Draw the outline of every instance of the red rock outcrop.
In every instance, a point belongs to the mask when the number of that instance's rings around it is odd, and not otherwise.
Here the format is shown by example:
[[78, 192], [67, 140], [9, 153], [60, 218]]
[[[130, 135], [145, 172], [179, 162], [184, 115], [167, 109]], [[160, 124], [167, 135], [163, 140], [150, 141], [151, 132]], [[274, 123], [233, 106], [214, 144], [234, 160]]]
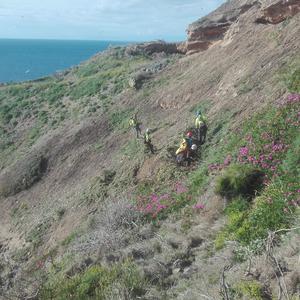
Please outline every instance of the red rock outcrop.
[[237, 20], [241, 14], [244, 13], [259, 2], [252, 0], [246, 0], [242, 1], [238, 0], [234, 0], [229, 2], [224, 3], [221, 7], [213, 12], [207, 16], [198, 20], [190, 25], [187, 30], [188, 38], [186, 45], [186, 50], [187, 54], [191, 54], [197, 52], [207, 50], [215, 41], [222, 40], [224, 36], [231, 24]]
[[270, 5], [260, 11], [258, 17], [253, 19], [256, 23], [269, 24], [276, 24], [281, 22], [288, 18], [293, 16], [300, 11], [300, 0], [259, 0], [232, 0], [226, 2], [217, 9], [208, 15], [189, 25], [187, 31], [188, 38], [186, 42], [178, 43], [168, 43], [159, 40], [135, 45], [131, 45], [126, 48], [126, 53], [129, 55], [134, 55], [143, 53], [149, 55], [156, 53], [175, 54], [173, 53], [187, 54], [191, 54], [206, 50], [212, 45], [218, 41], [221, 41], [232, 24], [236, 22], [240, 16], [255, 6], [258, 12], [262, 6], [267, 4]]
[[300, 0], [282, 0], [280, 1], [275, 3], [262, 10], [262, 15], [256, 19], [256, 23], [268, 24], [277, 24], [281, 22], [282, 22], [288, 18], [293, 16], [300, 12]]

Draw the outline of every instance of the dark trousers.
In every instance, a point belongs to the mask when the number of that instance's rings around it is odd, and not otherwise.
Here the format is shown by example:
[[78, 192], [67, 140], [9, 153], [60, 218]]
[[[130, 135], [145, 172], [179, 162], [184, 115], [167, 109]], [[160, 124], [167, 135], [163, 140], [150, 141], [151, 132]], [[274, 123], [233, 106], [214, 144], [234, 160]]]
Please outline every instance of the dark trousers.
[[208, 128], [206, 124], [204, 124], [204, 125], [200, 127], [200, 133], [201, 141], [200, 139], [201, 144], [205, 143], [207, 132]]
[[153, 144], [149, 141], [147, 142], [145, 142], [145, 146], [149, 149], [152, 154], [154, 154], [154, 148]]
[[205, 142], [208, 128], [207, 125], [203, 125], [199, 128], [197, 128], [197, 137], [200, 144], [206, 143]]
[[136, 136], [138, 139], [139, 137], [139, 133], [141, 135], [142, 134], [141, 131], [139, 124], [137, 124], [136, 126], [135, 124], [134, 130], [135, 128]]

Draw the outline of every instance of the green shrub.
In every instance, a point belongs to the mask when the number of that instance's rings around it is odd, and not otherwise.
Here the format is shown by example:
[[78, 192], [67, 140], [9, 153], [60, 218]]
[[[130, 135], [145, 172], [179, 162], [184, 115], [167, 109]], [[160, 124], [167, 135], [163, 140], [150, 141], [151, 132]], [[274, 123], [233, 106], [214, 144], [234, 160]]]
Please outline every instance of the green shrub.
[[224, 231], [222, 231], [218, 233], [215, 239], [214, 244], [216, 250], [220, 250], [224, 248], [226, 240], [227, 240], [227, 233]]
[[241, 198], [233, 200], [228, 206], [225, 211], [228, 218], [226, 226], [222, 232], [217, 237], [216, 242], [216, 247], [221, 247], [224, 243], [223, 239], [234, 239], [240, 242], [244, 245], [249, 245], [255, 241], [263, 239], [267, 237], [269, 231], [274, 231], [288, 226], [295, 219], [293, 214], [295, 207], [289, 205], [289, 203], [286, 198], [286, 188], [279, 183], [268, 185], [261, 196], [257, 197], [252, 205], [248, 202]]
[[41, 97], [45, 100], [51, 105], [52, 105], [61, 100], [68, 92], [68, 88], [67, 84], [55, 82], [53, 82], [48, 88], [41, 93]]
[[228, 216], [229, 215], [232, 213], [239, 212], [243, 212], [247, 211], [250, 206], [250, 203], [243, 198], [242, 197], [238, 197], [234, 199], [233, 199], [227, 207], [226, 206], [225, 212]]
[[285, 175], [285, 177], [290, 176], [289, 181], [291, 182], [296, 181], [300, 182], [300, 135], [299, 135], [294, 139], [293, 143], [287, 153], [282, 165], [283, 172]]
[[288, 208], [287, 204], [284, 189], [278, 183], [271, 185], [265, 190], [263, 194], [255, 199], [255, 202], [253, 207], [247, 216], [248, 217], [244, 219], [243, 223], [236, 232], [236, 238], [242, 242], [248, 243], [252, 240], [254, 240], [267, 237], [268, 231], [274, 231], [282, 228], [286, 226], [293, 220], [292, 215], [292, 208]]
[[236, 164], [231, 166], [225, 170], [224, 174], [218, 177], [216, 183], [216, 192], [220, 195], [229, 199], [240, 196], [247, 198], [253, 197], [262, 188], [262, 184], [264, 175], [259, 169], [248, 165], [240, 165]]
[[131, 109], [123, 109], [125, 110], [116, 111], [110, 114], [109, 117], [109, 122], [112, 127], [115, 128], [123, 129], [128, 128], [129, 124], [129, 119], [133, 112], [133, 110]]
[[208, 170], [207, 166], [205, 165], [206, 166], [201, 166], [199, 169], [192, 173], [189, 177], [189, 184], [190, 188], [193, 193], [198, 193], [203, 187], [207, 185], [209, 181]]
[[69, 278], [65, 277], [56, 279], [56, 281], [45, 284], [40, 293], [39, 299], [62, 299], [60, 300], [69, 299], [76, 299], [80, 300], [91, 299], [108, 299], [106, 298], [115, 299], [135, 299], [144, 294], [147, 283], [141, 276], [136, 267], [133, 263], [126, 261], [127, 262], [117, 264], [109, 268], [101, 266], [93, 266], [81, 273]]
[[256, 300], [260, 300], [264, 299], [264, 296], [262, 287], [258, 281], [252, 280], [250, 281], [243, 281], [237, 284], [234, 290], [238, 295], [240, 298], [238, 299], [244, 299], [244, 297], [248, 297], [246, 299]]
[[289, 91], [297, 93], [300, 93], [300, 67], [296, 68], [290, 72], [287, 73], [284, 77], [284, 82]]
[[100, 93], [102, 85], [103, 85], [103, 79], [98, 76], [94, 76], [92, 77], [85, 78], [79, 81], [72, 89], [70, 93], [71, 98], [76, 100], [82, 98], [82, 97], [93, 96]]
[[228, 227], [229, 231], [234, 232], [239, 232], [240, 229], [242, 224], [243, 224], [244, 217], [244, 213], [242, 212], [237, 211], [235, 212], [231, 212], [231, 214], [229, 216], [229, 222]]
[[265, 189], [261, 196], [257, 197], [252, 205], [251, 204], [242, 199], [238, 199], [231, 202], [228, 206], [225, 211], [228, 217], [228, 221], [224, 231], [224, 237], [234, 239], [240, 242], [244, 245], [250, 245], [259, 240], [265, 239], [267, 236], [269, 231], [274, 231], [288, 226], [294, 219], [293, 213], [296, 207], [290, 206], [285, 195], [286, 195], [285, 188], [278, 183], [269, 186]]

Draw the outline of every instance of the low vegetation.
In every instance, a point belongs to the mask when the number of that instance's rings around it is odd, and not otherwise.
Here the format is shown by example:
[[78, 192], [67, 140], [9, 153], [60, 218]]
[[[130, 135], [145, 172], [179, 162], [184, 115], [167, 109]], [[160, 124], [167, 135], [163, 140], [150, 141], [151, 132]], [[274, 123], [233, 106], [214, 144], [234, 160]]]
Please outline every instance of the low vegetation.
[[[96, 56], [90, 61], [83, 64], [78, 68], [76, 67], [68, 71], [65, 76], [50, 77], [39, 81], [20, 84], [10, 84], [0, 88], [0, 147], [1, 151], [0, 160], [0, 166], [5, 166], [8, 158], [15, 147], [20, 153], [23, 147], [30, 147], [38, 139], [41, 134], [57, 127], [70, 120], [80, 120], [87, 116], [91, 116], [104, 111], [107, 112], [113, 103], [113, 98], [124, 90], [128, 88], [128, 81], [132, 73], [148, 63], [151, 63], [151, 58], [141, 55], [137, 55], [133, 57], [124, 55], [124, 49], [115, 48], [109, 50], [103, 54]], [[130, 111], [122, 112], [109, 112], [111, 119], [111, 125], [114, 127], [121, 117], [127, 117]], [[28, 124], [21, 129], [26, 131], [22, 133], [23, 137], [16, 147], [17, 135], [20, 129], [17, 124]]]
[[[24, 246], [14, 253], [14, 260], [21, 263], [28, 261], [35, 254], [34, 270], [43, 274], [38, 295], [39, 299], [142, 299], [155, 285], [161, 296], [183, 278], [188, 281], [194, 274], [195, 261], [200, 264], [197, 251], [207, 251], [203, 259], [209, 261], [219, 251], [231, 244], [235, 246], [233, 263], [239, 264], [263, 250], [270, 231], [289, 229], [299, 215], [300, 199], [300, 120], [299, 69], [294, 68], [282, 77], [290, 94], [277, 101], [249, 119], [238, 129], [232, 130], [230, 121], [237, 111], [227, 109], [215, 117], [216, 121], [210, 126], [207, 142], [202, 146], [198, 161], [191, 168], [181, 169], [170, 163], [170, 159], [160, 153], [155, 159], [169, 159], [151, 179], [142, 181], [137, 179], [144, 162], [148, 157], [144, 152], [143, 143], [132, 134], [132, 138], [121, 140], [129, 129], [128, 120], [135, 109], [117, 103], [119, 94], [128, 88], [128, 80], [140, 67], [152, 61], [148, 56], [127, 57], [122, 48], [113, 50], [109, 55], [97, 55], [91, 61], [69, 71], [66, 75], [35, 82], [0, 87], [0, 164], [3, 169], [10, 163], [13, 167], [0, 178], [0, 196], [12, 196], [31, 187], [46, 176], [48, 171], [55, 164], [43, 153], [24, 155], [38, 138], [48, 131], [70, 121], [80, 120], [103, 112], [110, 130], [115, 132], [119, 139], [112, 147], [116, 149], [114, 161], [109, 158], [93, 174], [93, 179], [86, 178], [85, 187], [62, 199], [52, 212], [44, 212], [52, 216], [24, 229]], [[230, 294], [237, 299], [265, 299], [265, 287], [254, 278], [238, 282], [230, 287]], [[31, 202], [25, 197], [16, 203], [11, 213], [12, 220], [20, 229], [24, 218], [30, 218]], [[95, 162], [102, 150], [107, 151], [107, 139], [97, 140], [98, 136], [93, 134], [93, 140], [79, 156], [78, 161], [85, 163], [86, 155], [92, 154]], [[44, 252], [48, 236], [65, 225], [69, 227], [61, 238], [51, 259]], [[223, 213], [225, 221], [210, 231], [199, 222], [205, 219], [210, 200], [219, 201], [217, 211], [208, 211], [215, 216], [206, 217], [213, 221]], [[149, 96], [151, 88], [165, 85], [170, 77], [162, 77], [161, 81], [149, 84], [143, 91], [135, 91], [137, 99]], [[190, 113], [210, 111], [212, 101], [204, 100], [190, 108]], [[77, 268], [72, 265], [74, 253], [92, 260], [88, 264]], [[242, 82], [238, 91], [240, 95], [251, 91], [255, 87], [248, 79]], [[74, 157], [68, 157], [68, 148], [58, 160], [58, 164], [68, 162], [70, 166], [77, 163]], [[208, 276], [213, 286], [219, 281], [218, 270]], [[84, 212], [78, 221], [75, 226], [70, 220], [80, 209]], [[155, 130], [175, 125], [161, 121]], [[19, 124], [26, 124], [21, 141], [17, 137], [20, 132]], [[192, 236], [190, 229], [198, 230], [203, 236]], [[192, 228], [194, 222], [198, 222], [196, 229]], [[88, 256], [98, 254], [93, 260]], [[27, 159], [19, 160], [21, 155]]]
[[47, 283], [41, 290], [39, 298], [42, 299], [76, 299], [80, 300], [91, 299], [138, 299], [144, 294], [148, 283], [141, 277], [135, 265], [129, 261], [122, 262], [110, 267], [98, 266], [96, 265], [89, 268], [81, 273], [71, 277], [67, 277], [57, 278], [52, 282]]
[[224, 174], [217, 178], [216, 187], [216, 193], [220, 194], [223, 197], [230, 199], [241, 196], [245, 198], [245, 199], [254, 197], [261, 188], [262, 188], [264, 173], [260, 170], [255, 167], [247, 165], [237, 165], [232, 165], [225, 170]]

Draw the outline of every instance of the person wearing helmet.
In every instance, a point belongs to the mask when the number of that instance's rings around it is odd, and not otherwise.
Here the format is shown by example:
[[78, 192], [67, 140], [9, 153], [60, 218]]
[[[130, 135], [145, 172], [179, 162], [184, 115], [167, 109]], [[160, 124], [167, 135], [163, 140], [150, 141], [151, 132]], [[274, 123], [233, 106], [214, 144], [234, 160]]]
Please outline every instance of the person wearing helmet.
[[181, 143], [179, 147], [176, 152], [176, 161], [178, 165], [182, 165], [180, 164], [185, 160], [187, 155], [188, 147], [187, 139], [185, 138], [184, 138]]
[[136, 137], [139, 138], [139, 134], [143, 134], [141, 133], [140, 124], [140, 123], [137, 118], [137, 114], [136, 114], [130, 118], [129, 123], [130, 127], [134, 130], [135, 130], [136, 134]]
[[188, 131], [186, 135], [188, 139], [192, 141], [192, 138], [193, 134], [190, 130], [189, 133]]
[[189, 161], [190, 156], [191, 148], [193, 144], [193, 138], [192, 140], [193, 133], [190, 131], [188, 131], [184, 140], [186, 141], [186, 159]]
[[151, 129], [147, 128], [145, 133], [144, 136], [144, 142], [145, 146], [149, 149], [152, 154], [154, 154], [154, 147], [151, 141], [150, 134], [150, 130]]
[[193, 144], [193, 140], [192, 138], [193, 134], [190, 130], [189, 132], [187, 132], [186, 136], [187, 146], [188, 144], [188, 149], [190, 150]]
[[195, 122], [195, 126], [197, 133], [197, 137], [200, 144], [202, 144], [205, 142], [207, 131], [207, 118], [200, 112], [202, 111], [197, 111]]

